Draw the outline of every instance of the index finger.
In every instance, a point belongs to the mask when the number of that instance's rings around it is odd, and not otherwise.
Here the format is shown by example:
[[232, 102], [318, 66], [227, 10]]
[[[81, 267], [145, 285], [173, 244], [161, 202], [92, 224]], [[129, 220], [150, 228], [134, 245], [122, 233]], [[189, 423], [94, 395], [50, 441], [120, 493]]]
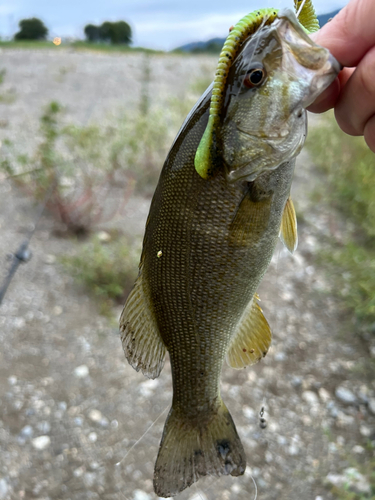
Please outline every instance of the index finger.
[[356, 66], [369, 49], [375, 44], [375, 4], [374, 0], [351, 0], [337, 15], [318, 32], [312, 36], [316, 43], [329, 49], [332, 54], [342, 65], [350, 67]]

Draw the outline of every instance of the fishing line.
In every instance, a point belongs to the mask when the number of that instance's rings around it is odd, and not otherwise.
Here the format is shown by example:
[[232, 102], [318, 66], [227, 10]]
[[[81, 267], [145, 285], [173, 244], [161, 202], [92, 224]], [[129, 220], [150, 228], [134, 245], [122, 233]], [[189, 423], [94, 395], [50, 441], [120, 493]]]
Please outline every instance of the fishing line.
[[125, 459], [129, 454], [136, 446], [145, 436], [160, 418], [166, 411], [169, 407], [169, 403], [166, 407], [153, 422], [146, 430], [143, 434], [132, 446], [121, 460], [115, 464], [115, 466], [119, 466]]
[[298, 10], [296, 16], [298, 20], [298, 18], [306, 2], [306, 0], [303, 0]]
[[250, 476], [253, 482], [255, 489], [255, 495], [254, 500], [257, 500], [257, 493], [258, 495], [257, 485], [255, 480], [253, 476], [252, 475]]

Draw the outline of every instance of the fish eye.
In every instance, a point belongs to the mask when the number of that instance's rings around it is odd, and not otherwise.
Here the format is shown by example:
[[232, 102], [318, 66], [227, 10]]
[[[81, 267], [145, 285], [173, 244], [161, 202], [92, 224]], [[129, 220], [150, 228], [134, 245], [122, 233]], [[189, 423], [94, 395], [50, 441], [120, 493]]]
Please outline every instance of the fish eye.
[[260, 65], [258, 66], [250, 69], [245, 77], [243, 82], [246, 87], [250, 88], [259, 87], [263, 82], [266, 76], [266, 73], [264, 67]]

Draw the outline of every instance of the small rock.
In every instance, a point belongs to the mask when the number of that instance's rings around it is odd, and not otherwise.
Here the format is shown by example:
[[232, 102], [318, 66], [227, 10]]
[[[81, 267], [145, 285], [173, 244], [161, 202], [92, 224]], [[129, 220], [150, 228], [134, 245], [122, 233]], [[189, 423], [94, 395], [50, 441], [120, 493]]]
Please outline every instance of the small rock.
[[78, 378], [84, 378], [88, 376], [89, 374], [89, 368], [85, 365], [80, 365], [74, 369], [74, 375]]
[[369, 494], [371, 491], [371, 487], [369, 483], [365, 477], [356, 469], [351, 467], [344, 470], [344, 475], [347, 479], [348, 484], [349, 488], [357, 493], [362, 494]]
[[289, 455], [291, 456], [295, 456], [299, 455], [300, 451], [299, 447], [293, 444], [291, 444], [287, 450]]
[[36, 450], [43, 450], [47, 448], [50, 444], [50, 437], [45, 435], [44, 435], [36, 438], [32, 439], [32, 444]]
[[104, 243], [109, 242], [111, 240], [111, 236], [108, 232], [104, 231], [99, 231], [97, 234], [98, 240]]
[[97, 433], [93, 432], [91, 432], [88, 436], [89, 441], [93, 443], [95, 443], [97, 440]]
[[1, 480], [0, 478], [0, 499], [3, 500], [3, 499], [5, 500], [8, 494], [9, 490], [9, 486], [6, 480], [2, 478]]
[[82, 477], [84, 472], [84, 468], [82, 466], [78, 468], [73, 471], [73, 475], [78, 478], [78, 477]]
[[327, 403], [331, 398], [331, 396], [329, 392], [324, 388], [320, 388], [318, 392], [319, 394], [320, 399], [325, 403]]
[[[188, 500], [207, 500], [207, 498], [205, 494], [201, 491], [197, 492], [199, 493], [196, 493], [190, 497], [189, 498]], [[134, 499], [134, 500], [138, 500], [138, 499]], [[139, 499], [139, 500], [143, 500], [141, 499]]]
[[56, 261], [56, 256], [51, 254], [47, 254], [46, 256], [45, 254], [44, 262], [47, 264], [54, 264]]
[[22, 317], [17, 317], [15, 318], [14, 319], [14, 327], [17, 329], [22, 329], [26, 324], [26, 322], [24, 318]]
[[8, 381], [9, 385], [13, 386], [17, 384], [17, 377], [15, 376], [10, 376], [8, 379]]
[[335, 403], [332, 400], [327, 403], [327, 409], [331, 417], [336, 418], [338, 417], [339, 411]]
[[63, 308], [61, 306], [57, 305], [53, 307], [53, 314], [56, 316], [58, 316], [62, 314], [63, 310]]
[[338, 386], [336, 389], [335, 394], [338, 399], [342, 402], [349, 405], [351, 404], [355, 404], [357, 400], [357, 399], [353, 392], [343, 386]]
[[374, 415], [375, 415], [375, 398], [371, 398], [370, 400], [369, 398], [368, 407], [370, 412]]
[[345, 484], [345, 477], [342, 475], [330, 473], [326, 476], [327, 483], [328, 482], [337, 487], [340, 488]]
[[322, 496], [318, 496], [314, 498], [316, 499], [314, 500], [324, 500]]
[[294, 388], [298, 388], [301, 387], [302, 383], [302, 378], [298, 376], [293, 376], [291, 380], [291, 384]]
[[63, 412], [65, 412], [67, 408], [67, 403], [64, 401], [62, 401], [58, 403], [58, 408]]
[[[141, 490], [138, 489], [134, 491], [133, 500], [151, 500], [151, 496], [142, 490]], [[199, 498], [197, 494], [197, 498]]]
[[243, 413], [246, 418], [250, 420], [254, 419], [255, 417], [255, 410], [248, 406], [244, 406], [243, 409]]
[[369, 437], [373, 434], [374, 430], [369, 427], [363, 424], [361, 425], [360, 426], [360, 434], [365, 437]]
[[319, 401], [317, 395], [312, 391], [304, 391], [302, 394], [302, 399], [312, 406], [315, 406], [319, 404]]
[[21, 435], [25, 438], [30, 438], [32, 437], [34, 432], [32, 427], [29, 425], [27, 425], [23, 427], [21, 431]]
[[78, 416], [74, 418], [74, 424], [79, 427], [81, 427], [83, 424], [83, 418]]
[[347, 415], [343, 412], [339, 411], [337, 415], [337, 426], [341, 428], [349, 427], [355, 424], [355, 419], [353, 416]]
[[358, 445], [356, 445], [352, 448], [352, 452], [358, 454], [362, 454], [366, 451], [365, 450], [362, 446]]
[[45, 421], [42, 421], [37, 424], [37, 429], [44, 434], [48, 434], [50, 432], [51, 428], [51, 426], [49, 422]]
[[96, 423], [99, 423], [102, 419], [103, 418], [102, 414], [99, 410], [95, 409], [92, 409], [89, 413], [88, 417], [89, 417], [90, 420]]
[[92, 472], [88, 472], [84, 474], [84, 483], [87, 488], [89, 488], [93, 487], [96, 481], [96, 473]]
[[281, 361], [279, 362], [285, 361], [286, 357], [286, 354], [284, 352], [280, 351], [281, 352], [277, 352], [274, 357], [275, 361]]
[[240, 488], [239, 484], [236, 483], [231, 486], [231, 491], [235, 494], [239, 494], [241, 491], [241, 486]]

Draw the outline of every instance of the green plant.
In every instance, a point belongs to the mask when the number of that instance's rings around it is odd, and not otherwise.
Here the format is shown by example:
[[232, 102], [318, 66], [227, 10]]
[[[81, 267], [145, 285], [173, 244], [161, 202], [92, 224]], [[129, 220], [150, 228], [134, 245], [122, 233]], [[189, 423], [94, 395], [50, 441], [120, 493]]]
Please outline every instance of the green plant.
[[346, 309], [354, 315], [361, 330], [375, 333], [375, 299], [374, 295], [375, 285], [375, 200], [373, 188], [375, 184], [375, 157], [361, 137], [348, 137], [339, 129], [331, 113], [319, 126], [312, 129], [307, 142], [307, 146], [315, 163], [325, 178], [325, 183], [314, 196], [316, 203], [323, 198], [326, 204], [331, 203], [344, 214], [347, 223], [345, 238], [348, 243], [331, 242], [331, 247], [321, 255], [321, 260], [329, 264], [328, 271], [335, 284], [334, 288]]
[[40, 127], [42, 138], [33, 155], [19, 154], [15, 157], [11, 155], [3, 159], [0, 168], [8, 174], [19, 188], [38, 201], [44, 201], [48, 210], [60, 220], [70, 232], [77, 234], [86, 233], [96, 224], [112, 217], [120, 207], [124, 205], [129, 197], [132, 183], [126, 179], [123, 183], [120, 197], [116, 197], [118, 204], [113, 208], [104, 203], [113, 187], [113, 167], [101, 151], [105, 151], [106, 134], [101, 134], [97, 127], [81, 127], [63, 126], [61, 122], [62, 106], [56, 102], [50, 102], [40, 120]]
[[116, 240], [106, 243], [102, 243], [96, 235], [87, 243], [78, 245], [73, 255], [65, 256], [60, 259], [65, 269], [95, 297], [99, 302], [101, 314], [108, 314], [114, 304], [122, 304], [133, 286], [136, 277], [139, 255], [140, 245], [130, 245], [128, 240], [124, 237], [121, 237]]

